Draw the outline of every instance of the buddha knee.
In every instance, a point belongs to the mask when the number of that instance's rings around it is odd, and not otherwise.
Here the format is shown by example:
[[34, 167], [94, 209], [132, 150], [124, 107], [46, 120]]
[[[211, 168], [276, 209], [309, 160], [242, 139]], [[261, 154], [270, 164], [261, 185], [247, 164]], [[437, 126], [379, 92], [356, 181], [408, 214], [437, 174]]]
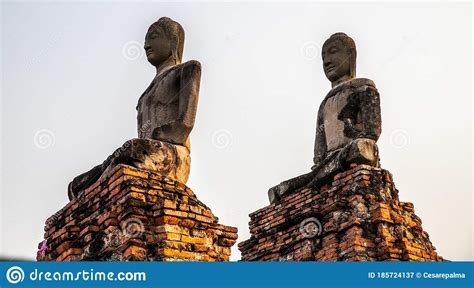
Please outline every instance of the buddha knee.
[[375, 140], [367, 138], [360, 138], [352, 141], [350, 145], [346, 160], [346, 164], [347, 163], [365, 164], [378, 167], [378, 148]]

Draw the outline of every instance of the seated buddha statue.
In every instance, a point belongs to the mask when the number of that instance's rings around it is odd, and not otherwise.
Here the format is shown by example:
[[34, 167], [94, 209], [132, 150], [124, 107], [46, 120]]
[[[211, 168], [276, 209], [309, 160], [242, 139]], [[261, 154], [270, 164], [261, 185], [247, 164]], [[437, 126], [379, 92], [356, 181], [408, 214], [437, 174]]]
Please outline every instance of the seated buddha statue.
[[335, 174], [345, 170], [352, 164], [364, 164], [379, 167], [378, 149], [376, 143], [381, 133], [381, 119], [379, 94], [373, 81], [363, 78], [356, 78], [356, 48], [354, 40], [343, 33], [336, 33], [326, 40], [322, 48], [323, 69], [327, 79], [331, 82], [332, 88], [323, 100], [319, 108], [317, 117], [313, 165], [310, 172], [283, 182], [269, 189], [268, 193], [270, 204], [279, 201], [285, 194], [296, 193], [305, 187], [317, 188], [329, 182]]
[[182, 63], [185, 36], [183, 28], [178, 22], [166, 17], [162, 17], [150, 26], [146, 34], [144, 47], [148, 62], [156, 68], [156, 74], [151, 83], [138, 100], [137, 110], [138, 134], [138, 139], [129, 140], [119, 148], [102, 163], [89, 171], [78, 176], [69, 184], [68, 193], [70, 199], [77, 197], [83, 190], [98, 180], [117, 164], [125, 164], [154, 171], [179, 182], [185, 184], [188, 178], [190, 169], [190, 143], [189, 136], [194, 125], [198, 100], [201, 71], [201, 66], [199, 62], [193, 60]]

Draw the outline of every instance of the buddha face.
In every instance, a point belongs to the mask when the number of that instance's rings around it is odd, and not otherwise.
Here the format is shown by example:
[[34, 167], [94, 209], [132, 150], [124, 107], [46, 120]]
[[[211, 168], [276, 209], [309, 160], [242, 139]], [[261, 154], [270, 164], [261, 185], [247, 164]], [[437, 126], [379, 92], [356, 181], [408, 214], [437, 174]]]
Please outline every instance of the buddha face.
[[152, 25], [146, 34], [144, 47], [147, 59], [153, 66], [158, 66], [169, 58], [172, 54], [172, 41], [167, 37], [162, 28], [156, 25]]
[[327, 78], [332, 82], [334, 82], [346, 76], [351, 77], [351, 67], [352, 55], [350, 49], [347, 48], [341, 40], [336, 39], [323, 46], [322, 54], [323, 64], [324, 71]]

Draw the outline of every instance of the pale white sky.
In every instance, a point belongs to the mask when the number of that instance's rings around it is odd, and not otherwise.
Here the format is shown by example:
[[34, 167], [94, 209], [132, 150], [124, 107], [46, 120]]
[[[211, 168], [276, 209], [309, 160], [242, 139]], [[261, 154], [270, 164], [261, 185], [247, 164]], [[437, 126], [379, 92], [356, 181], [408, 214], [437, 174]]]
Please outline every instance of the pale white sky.
[[[383, 129], [379, 144], [382, 167], [392, 172], [402, 201], [412, 202], [439, 254], [449, 260], [473, 260], [472, 139], [472, 4], [410, 3], [387, 4], [367, 3], [164, 3], [144, 2], [122, 3], [1, 3], [1, 116], [1, 142], [0, 254], [33, 259], [43, 235], [44, 220], [67, 203], [67, 185], [72, 178], [101, 162], [126, 140], [136, 137], [136, 105], [138, 98], [154, 76], [153, 67], [148, 64], [141, 49], [144, 36], [149, 25], [163, 15], [181, 22], [186, 32], [184, 60], [197, 59], [202, 65], [201, 90], [196, 124], [192, 134], [192, 168], [188, 185], [224, 224], [239, 227], [239, 242], [249, 238], [248, 214], [268, 204], [267, 189], [285, 179], [309, 171], [312, 162], [316, 113], [321, 101], [331, 87], [322, 70], [319, 47], [332, 33], [342, 31], [354, 38], [358, 49], [358, 76], [374, 79], [381, 96]], [[232, 259], [241, 259], [236, 244]]]

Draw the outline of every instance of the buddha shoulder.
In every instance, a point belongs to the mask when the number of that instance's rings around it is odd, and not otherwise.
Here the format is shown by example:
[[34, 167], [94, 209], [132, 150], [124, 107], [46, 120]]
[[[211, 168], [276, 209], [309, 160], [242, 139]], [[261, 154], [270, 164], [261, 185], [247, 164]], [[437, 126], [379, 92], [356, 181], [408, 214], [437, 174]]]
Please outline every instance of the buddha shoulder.
[[348, 81], [342, 83], [333, 88], [331, 92], [336, 93], [342, 90], [346, 90], [347, 89], [357, 91], [357, 90], [361, 90], [372, 89], [377, 90], [375, 83], [371, 79], [363, 78], [355, 78]]
[[376, 86], [373, 80], [366, 78], [356, 78], [351, 81], [353, 81], [352, 85], [355, 87], [368, 86], [376, 89]]
[[182, 79], [200, 79], [201, 73], [201, 63], [195, 60], [191, 60], [177, 65], [175, 65], [163, 73], [165, 73], [162, 78], [177, 77], [178, 77]]
[[350, 93], [350, 94], [364, 91], [371, 90], [376, 92], [377, 90], [375, 83], [371, 80], [366, 78], [355, 78], [350, 80], [349, 80], [340, 84], [339, 84], [331, 89], [326, 96], [325, 99], [326, 100], [336, 95], [340, 92], [345, 91], [344, 93]]

